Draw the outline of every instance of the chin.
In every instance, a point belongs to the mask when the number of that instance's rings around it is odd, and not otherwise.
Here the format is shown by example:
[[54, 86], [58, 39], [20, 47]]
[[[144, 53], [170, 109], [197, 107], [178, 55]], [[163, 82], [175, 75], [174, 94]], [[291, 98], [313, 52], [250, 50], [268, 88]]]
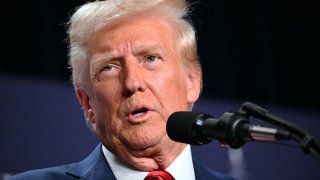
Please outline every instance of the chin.
[[138, 150], [143, 150], [155, 147], [161, 143], [161, 137], [154, 134], [150, 136], [148, 136], [146, 135], [142, 137], [130, 138], [131, 140], [127, 141], [129, 142], [129, 146], [133, 149]]

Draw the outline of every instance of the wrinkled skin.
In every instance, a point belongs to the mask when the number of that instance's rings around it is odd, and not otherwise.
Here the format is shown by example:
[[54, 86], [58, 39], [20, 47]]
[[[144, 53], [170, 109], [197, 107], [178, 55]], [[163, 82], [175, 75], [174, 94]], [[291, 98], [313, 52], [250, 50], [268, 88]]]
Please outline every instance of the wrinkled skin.
[[87, 117], [95, 128], [98, 136], [103, 145], [122, 160], [138, 169], [146, 171], [161, 168], [167, 168], [187, 145], [170, 140], [166, 133], [166, 122], [171, 113], [178, 111], [187, 111], [191, 105], [198, 99], [200, 91], [200, 79], [184, 66], [178, 51], [174, 30], [164, 19], [157, 17], [133, 18], [110, 23], [97, 28], [94, 34], [88, 43], [89, 53], [89, 71], [90, 76], [77, 91], [77, 95]]

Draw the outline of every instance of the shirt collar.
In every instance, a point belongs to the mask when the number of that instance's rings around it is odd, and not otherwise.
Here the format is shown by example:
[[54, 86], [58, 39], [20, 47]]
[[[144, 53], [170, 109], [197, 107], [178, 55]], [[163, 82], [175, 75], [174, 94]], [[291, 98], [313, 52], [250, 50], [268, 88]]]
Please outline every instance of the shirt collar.
[[[124, 163], [121, 161], [114, 155], [102, 145], [102, 147], [103, 153], [109, 164], [117, 180], [138, 179], [139, 179], [143, 180], [148, 173], [149, 172], [145, 172], [137, 170]], [[185, 149], [182, 152], [173, 162], [166, 170], [171, 173], [174, 177], [176, 179], [182, 179], [195, 180], [195, 177], [193, 164], [190, 145], [187, 145]]]

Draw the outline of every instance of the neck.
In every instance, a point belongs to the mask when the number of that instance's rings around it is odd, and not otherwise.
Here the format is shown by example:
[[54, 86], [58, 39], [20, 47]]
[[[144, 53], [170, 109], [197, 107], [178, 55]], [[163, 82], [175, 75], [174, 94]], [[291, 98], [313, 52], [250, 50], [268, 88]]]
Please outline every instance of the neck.
[[126, 163], [132, 166], [136, 169], [143, 171], [149, 171], [159, 169], [164, 169], [168, 168], [170, 164], [174, 161], [185, 148], [188, 145], [182, 143], [172, 142], [171, 144], [164, 147], [159, 148], [155, 147], [151, 147], [146, 149], [140, 150], [135, 150], [127, 151], [129, 150], [124, 150], [116, 151], [119, 153], [114, 153], [121, 161]]

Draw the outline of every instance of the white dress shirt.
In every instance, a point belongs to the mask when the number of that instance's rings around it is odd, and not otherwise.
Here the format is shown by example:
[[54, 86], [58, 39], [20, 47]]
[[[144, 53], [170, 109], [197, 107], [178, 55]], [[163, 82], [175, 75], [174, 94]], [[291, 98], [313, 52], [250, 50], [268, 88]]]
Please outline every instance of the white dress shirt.
[[[187, 146], [182, 152], [172, 163], [166, 170], [167, 171], [177, 180], [195, 180], [195, 176], [194, 171], [192, 158], [190, 145], [187, 145]], [[117, 180], [129, 180], [127, 179], [136, 180], [143, 180], [146, 176], [149, 173], [147, 172], [140, 171], [122, 162], [108, 150], [103, 146], [102, 147], [103, 152]]]

